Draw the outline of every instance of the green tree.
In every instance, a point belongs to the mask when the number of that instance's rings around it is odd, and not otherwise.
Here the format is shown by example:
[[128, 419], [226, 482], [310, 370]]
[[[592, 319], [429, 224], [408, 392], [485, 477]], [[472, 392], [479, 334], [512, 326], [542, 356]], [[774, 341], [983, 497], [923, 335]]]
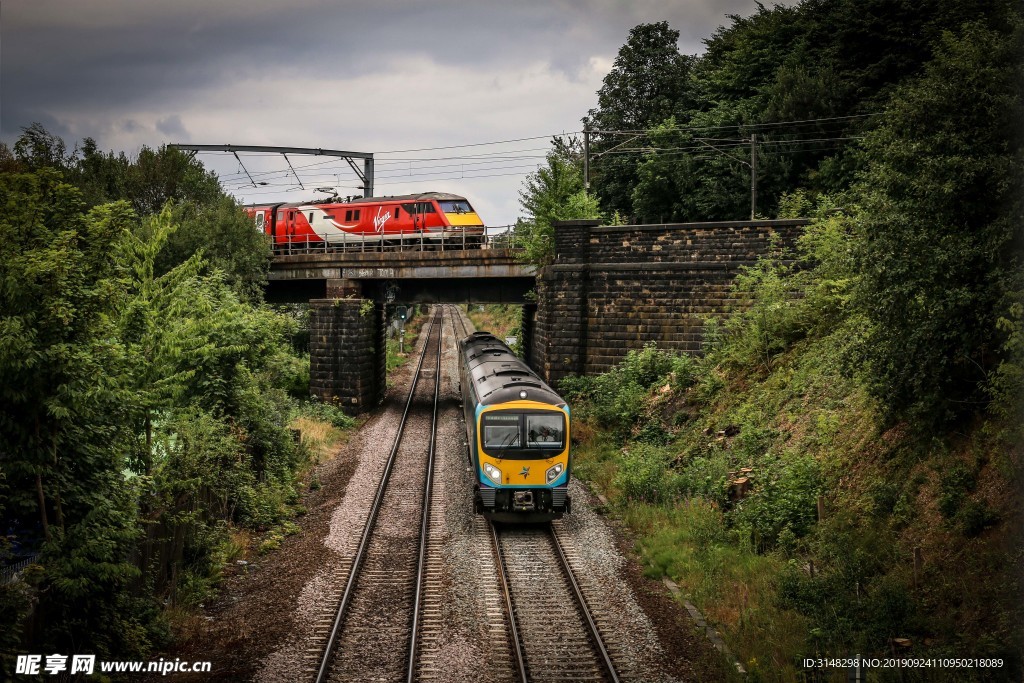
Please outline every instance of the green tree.
[[[187, 202], [172, 206], [170, 219], [177, 227], [166, 239], [155, 264], [157, 273], [164, 273], [190, 258], [200, 252], [210, 271], [215, 270], [222, 272], [227, 283], [243, 300], [255, 304], [262, 301], [270, 265], [270, 242], [268, 236], [255, 229], [252, 221], [233, 199], [222, 195], [207, 203]], [[145, 223], [141, 230], [146, 231], [151, 228]]]
[[[595, 131], [592, 152], [596, 160], [592, 167], [592, 184], [605, 212], [632, 215], [632, 189], [636, 181], [636, 155], [616, 152], [629, 146], [630, 137], [691, 106], [691, 96], [686, 84], [692, 59], [679, 53], [678, 46], [679, 32], [670, 28], [668, 22], [662, 22], [641, 24], [631, 29], [627, 41], [620, 49], [611, 70], [605, 77], [598, 93], [598, 106], [584, 118], [585, 126]], [[625, 136], [612, 134], [607, 131], [633, 131]]]
[[120, 245], [121, 259], [127, 273], [128, 299], [120, 314], [120, 337], [127, 348], [131, 368], [132, 385], [137, 394], [137, 403], [144, 441], [137, 450], [138, 456], [132, 464], [139, 473], [149, 475], [152, 469], [153, 421], [155, 414], [172, 406], [176, 398], [184, 393], [186, 384], [195, 374], [195, 369], [188, 364], [191, 358], [204, 350], [206, 340], [201, 328], [204, 324], [190, 315], [194, 303], [188, 299], [189, 288], [203, 266], [201, 255], [197, 252], [162, 275], [156, 271], [155, 262], [162, 249], [177, 227], [171, 220], [171, 212], [168, 206], [160, 215], [147, 220], [151, 235], [147, 240], [127, 232]]
[[0, 265], [0, 449], [8, 491], [0, 517], [16, 530], [20, 542], [29, 547], [41, 541], [43, 567], [37, 612], [47, 645], [60, 652], [85, 641], [99, 653], [144, 653], [149, 646], [146, 610], [134, 608], [130, 588], [139, 571], [128, 561], [137, 533], [134, 496], [122, 476], [128, 445], [128, 414], [133, 396], [126, 386], [124, 349], [117, 340], [113, 314], [123, 298], [120, 269], [110, 255], [133, 217], [125, 204], [96, 208], [85, 214], [79, 191], [62, 182], [56, 170], [42, 169], [32, 174], [0, 175]]
[[552, 150], [547, 154], [546, 164], [528, 177], [519, 193], [521, 206], [527, 216], [518, 220], [515, 230], [517, 241], [525, 247], [524, 260], [539, 265], [550, 263], [554, 256], [554, 221], [601, 217], [596, 199], [585, 192], [583, 185], [579, 141], [574, 139], [567, 140], [556, 137], [552, 143]]
[[999, 360], [1005, 336], [996, 323], [1000, 317], [1011, 318], [1012, 300], [1019, 300], [1022, 259], [1019, 231], [1024, 217], [1024, 168], [1019, 125], [1023, 117], [1020, 23], [1014, 33], [1000, 33], [973, 23], [957, 34], [946, 33], [935, 59], [927, 65], [923, 75], [898, 90], [879, 129], [864, 144], [868, 168], [860, 188], [864, 210], [859, 228], [858, 266], [862, 273], [855, 300], [868, 322], [853, 362], [893, 417], [909, 417], [922, 429], [973, 410], [984, 401], [983, 391], [988, 374]]

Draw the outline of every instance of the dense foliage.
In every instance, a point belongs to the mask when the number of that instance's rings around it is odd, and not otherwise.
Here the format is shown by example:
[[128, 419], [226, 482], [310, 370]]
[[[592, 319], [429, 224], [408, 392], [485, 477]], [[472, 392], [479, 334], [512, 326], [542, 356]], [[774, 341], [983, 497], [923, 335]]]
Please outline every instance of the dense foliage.
[[581, 156], [582, 150], [577, 139], [554, 138], [552, 149], [547, 155], [546, 164], [528, 177], [520, 194], [520, 203], [527, 216], [518, 220], [513, 232], [513, 239], [524, 249], [523, 258], [529, 262], [541, 265], [549, 263], [554, 258], [554, 230], [553, 223], [557, 221], [601, 217], [596, 199], [584, 191]]
[[[966, 651], [1003, 658], [1000, 672], [950, 672], [948, 679], [1016, 680], [1021, 675], [1020, 482], [1024, 472], [1024, 145], [1024, 28], [1018, 3], [807, 1], [793, 7], [763, 7], [719, 30], [692, 64], [672, 114], [650, 124], [634, 152], [641, 157], [630, 192], [595, 182], [602, 208], [620, 207], [628, 193], [636, 221], [743, 219], [749, 214], [749, 136], [757, 134], [760, 214], [814, 219], [791, 251], [771, 253], [736, 279], [738, 307], [725, 321], [706, 321], [703, 357], [684, 360], [652, 347], [631, 351], [621, 365], [603, 376], [565, 380], [581, 440], [576, 471], [604, 489], [614, 507], [637, 531], [649, 573], [672, 575], [724, 631], [755, 678], [798, 678], [804, 655], [908, 651], [915, 656]], [[903, 671], [905, 680], [931, 680], [931, 673]]]
[[[243, 213], [196, 162], [170, 149], [144, 150], [136, 160], [97, 153], [91, 141], [69, 155], [62, 140], [33, 125], [19, 140], [12, 152], [0, 147], [0, 523], [5, 531], [0, 560], [36, 558], [24, 580], [0, 586], [0, 655], [8, 672], [8, 653], [24, 650], [21, 637], [32, 638], [32, 651], [93, 653], [121, 658], [143, 656], [168, 638], [164, 604], [176, 609], [200, 603], [218, 578], [224, 562], [239, 551], [230, 529], [266, 530], [285, 523], [297, 507], [297, 475], [310, 456], [288, 429], [304, 376], [308, 383], [308, 363], [290, 350], [295, 321], [260, 304], [269, 246]], [[352, 422], [325, 406], [313, 409], [346, 426]]]

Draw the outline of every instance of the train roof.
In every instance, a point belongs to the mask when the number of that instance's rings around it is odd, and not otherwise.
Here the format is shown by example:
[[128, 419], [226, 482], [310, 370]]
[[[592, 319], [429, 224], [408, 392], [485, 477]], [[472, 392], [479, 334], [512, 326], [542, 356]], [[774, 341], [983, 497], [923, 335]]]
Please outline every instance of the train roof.
[[270, 207], [295, 207], [322, 204], [348, 204], [355, 205], [359, 204], [378, 203], [401, 201], [455, 200], [468, 201], [464, 196], [440, 192], [424, 192], [413, 194], [386, 196], [380, 196], [365, 198], [355, 198], [348, 200], [336, 197], [325, 199], [301, 202], [269, 202], [243, 205], [247, 208]]
[[556, 406], [565, 405], [565, 401], [541, 379], [499, 339], [489, 332], [475, 332], [460, 341], [460, 350], [479, 403], [483, 405], [491, 405], [521, 399], [520, 392], [526, 390], [528, 399]]

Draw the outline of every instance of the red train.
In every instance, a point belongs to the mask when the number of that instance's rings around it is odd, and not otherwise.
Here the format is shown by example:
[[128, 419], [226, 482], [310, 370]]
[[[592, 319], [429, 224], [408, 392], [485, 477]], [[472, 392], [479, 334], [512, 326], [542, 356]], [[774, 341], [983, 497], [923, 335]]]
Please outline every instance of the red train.
[[271, 236], [275, 247], [302, 247], [321, 248], [331, 245], [358, 244], [381, 244], [401, 239], [424, 240], [433, 243], [448, 241], [463, 242], [468, 246], [478, 246], [483, 242], [484, 225], [476, 212], [464, 197], [446, 193], [429, 192], [419, 194], [355, 199], [348, 201], [331, 200], [321, 203], [281, 203], [248, 205], [244, 207], [259, 229]]

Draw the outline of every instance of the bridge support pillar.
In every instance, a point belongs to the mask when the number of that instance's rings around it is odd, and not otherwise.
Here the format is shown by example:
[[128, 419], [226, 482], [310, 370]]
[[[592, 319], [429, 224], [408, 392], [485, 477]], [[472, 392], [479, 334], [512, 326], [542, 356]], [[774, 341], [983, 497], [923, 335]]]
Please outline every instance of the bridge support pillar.
[[334, 403], [350, 414], [356, 414], [372, 409], [382, 401], [386, 387], [386, 358], [384, 306], [369, 299], [352, 298], [348, 299], [324, 299], [311, 301], [310, 342], [310, 393], [326, 402]]
[[588, 345], [588, 288], [590, 265], [589, 241], [590, 229], [600, 224], [595, 220], [576, 220], [555, 223], [555, 239], [556, 263], [545, 267], [537, 278], [537, 307], [531, 352], [531, 366], [552, 386], [565, 376], [585, 374]]
[[527, 364], [533, 367], [534, 353], [533, 348], [535, 335], [534, 331], [536, 319], [537, 305], [535, 302], [527, 302], [522, 305], [520, 332], [520, 348], [522, 349], [523, 359]]

